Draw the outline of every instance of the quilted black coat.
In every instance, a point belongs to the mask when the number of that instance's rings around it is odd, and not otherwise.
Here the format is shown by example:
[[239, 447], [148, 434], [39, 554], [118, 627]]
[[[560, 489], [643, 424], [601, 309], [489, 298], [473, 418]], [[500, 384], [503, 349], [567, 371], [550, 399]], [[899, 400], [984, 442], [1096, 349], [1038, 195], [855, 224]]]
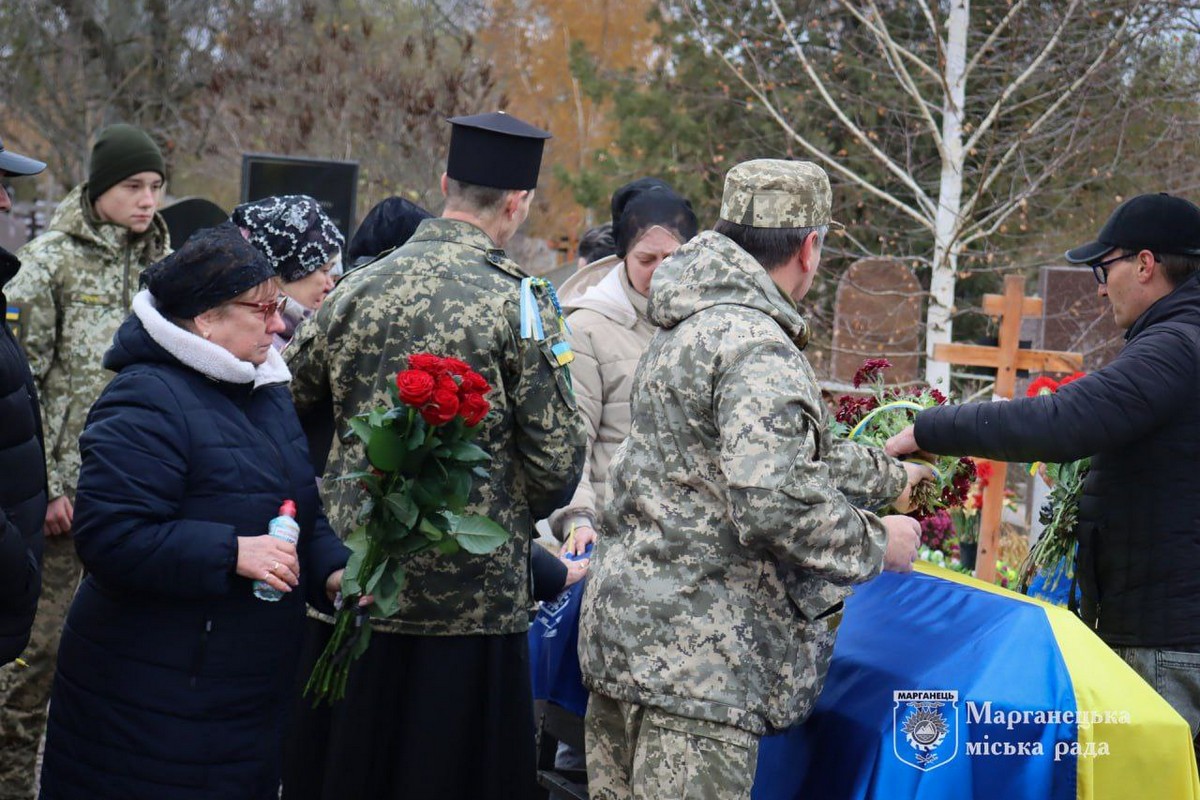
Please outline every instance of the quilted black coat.
[[[75, 544], [88, 572], [71, 607], [63, 633], [52, 697], [42, 781], [42, 798], [202, 799], [276, 798], [286, 712], [295, 705], [297, 659], [307, 600], [325, 608], [325, 577], [345, 564], [348, 553], [324, 519], [302, 433], [285, 384], [259, 386], [217, 381], [183, 365], [150, 336], [136, 315], [120, 327], [104, 365], [119, 373], [93, 407], [80, 442], [83, 463], [75, 507]], [[236, 575], [236, 537], [262, 535], [285, 498], [297, 501], [302, 585], [273, 604], [253, 597], [251, 581]]]
[[1126, 332], [1127, 345], [1111, 364], [1048, 395], [1005, 402], [946, 406], [921, 412], [916, 421], [916, 439], [921, 448], [942, 454], [971, 454], [1009, 461], [1065, 462], [1091, 455], [1092, 465], [1080, 502], [1078, 579], [1082, 593], [1081, 615], [1109, 645], [1185, 649], [1200, 648], [1200, 461], [1200, 278], [1197, 274], [1146, 310]]
[[[8, 663], [20, 655], [28, 641], [40, 590], [40, 568], [43, 546], [43, 526], [47, 501], [43, 437], [36, 390], [26, 358], [6, 322], [0, 322], [0, 664]], [[0, 287], [15, 275], [20, 266], [17, 258], [0, 247]], [[0, 291], [0, 312], [7, 307], [4, 296]]]

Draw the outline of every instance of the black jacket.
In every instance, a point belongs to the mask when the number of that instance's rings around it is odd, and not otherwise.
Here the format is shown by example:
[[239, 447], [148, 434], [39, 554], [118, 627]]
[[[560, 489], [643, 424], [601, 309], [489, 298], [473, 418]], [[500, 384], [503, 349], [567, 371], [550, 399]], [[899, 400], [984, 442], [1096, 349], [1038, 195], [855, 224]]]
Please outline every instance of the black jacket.
[[944, 454], [973, 454], [1008, 461], [1066, 462], [1092, 455], [1092, 469], [1084, 484], [1080, 507], [1078, 576], [1082, 593], [1082, 617], [1111, 645], [1194, 649], [1200, 642], [1200, 432], [1200, 274], [1189, 279], [1144, 312], [1126, 333], [1127, 346], [1109, 366], [1067, 385], [1054, 394], [1008, 402], [948, 406], [922, 412], [916, 420], [916, 440], [923, 449]]
[[[0, 664], [8, 663], [20, 655], [28, 641], [40, 592], [44, 518], [47, 504], [44, 447], [37, 393], [26, 358], [5, 320], [0, 331]], [[20, 266], [16, 257], [0, 247], [0, 309], [8, 310], [2, 287], [15, 276]]]
[[[88, 572], [73, 600], [62, 635], [52, 696], [41, 785], [43, 799], [103, 797], [192, 799], [277, 797], [282, 740], [297, 688], [296, 668], [307, 601], [331, 612], [323, 588], [328, 575], [346, 563], [348, 552], [330, 528], [322, 512], [302, 432], [285, 383], [244, 384], [212, 379], [185, 365], [153, 339], [138, 316], [131, 316], [120, 328], [103, 364], [118, 373], [92, 408], [80, 444], [82, 463], [74, 516], [75, 545]], [[252, 595], [252, 582], [235, 572], [239, 536], [265, 535], [269, 522], [287, 497], [297, 502], [301, 586], [277, 602], [265, 602]]]

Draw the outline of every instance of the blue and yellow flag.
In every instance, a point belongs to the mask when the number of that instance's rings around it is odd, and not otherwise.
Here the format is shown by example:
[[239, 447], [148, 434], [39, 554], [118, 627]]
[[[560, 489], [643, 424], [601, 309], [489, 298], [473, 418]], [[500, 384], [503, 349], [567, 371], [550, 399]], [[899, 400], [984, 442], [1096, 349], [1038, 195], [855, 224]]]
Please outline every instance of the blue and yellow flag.
[[1037, 798], [1041, 800], [1114, 800], [1128, 798], [1200, 800], [1196, 761], [1188, 724], [1109, 648], [1068, 611], [923, 563], [912, 575], [885, 574], [858, 589], [847, 603], [825, 688], [809, 721], [786, 733], [762, 739], [753, 800], [838, 799], [936, 800]]

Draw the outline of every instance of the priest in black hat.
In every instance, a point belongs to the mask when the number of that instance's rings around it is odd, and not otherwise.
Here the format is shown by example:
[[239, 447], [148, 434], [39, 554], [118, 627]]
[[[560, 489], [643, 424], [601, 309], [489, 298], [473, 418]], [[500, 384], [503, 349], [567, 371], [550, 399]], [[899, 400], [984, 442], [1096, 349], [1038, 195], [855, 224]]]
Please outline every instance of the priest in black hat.
[[[412, 557], [397, 612], [375, 620], [369, 649], [353, 666], [345, 700], [315, 712], [302, 701], [285, 756], [285, 798], [525, 798], [534, 791], [534, 741], [527, 639], [530, 607], [529, 566], [534, 522], [569, 500], [581, 474], [586, 436], [568, 375], [571, 358], [550, 285], [526, 275], [502, 250], [529, 213], [548, 133], [507, 114], [493, 113], [453, 119], [450, 150], [442, 187], [447, 201], [440, 217], [422, 221], [409, 241], [385, 257], [347, 275], [312, 318], [299, 328], [287, 352], [295, 403], [301, 414], [326, 402], [334, 409], [336, 431], [347, 430], [350, 418], [374, 408], [412, 355], [426, 353], [459, 359], [486, 378], [491, 411], [478, 424], [477, 443], [489, 453], [488, 477], [475, 479], [464, 514], [485, 514], [509, 532], [507, 543], [487, 554], [424, 552]], [[355, 482], [332, 479], [370, 467], [362, 447], [348, 437], [334, 437], [322, 486], [331, 522], [342, 537], [352, 533], [363, 496]], [[314, 615], [301, 671], [306, 677], [332, 630], [329, 618]]]
[[888, 453], [900, 455], [922, 450], [941, 454], [974, 455], [1006, 461], [1063, 463], [1091, 457], [1090, 469], [1083, 481], [1076, 522], [1078, 611], [1083, 620], [1188, 721], [1195, 739], [1200, 727], [1200, 537], [1200, 403], [1200, 207], [1181, 197], [1159, 193], [1134, 196], [1117, 207], [1095, 239], [1065, 253], [1066, 261], [1091, 267], [1100, 297], [1109, 301], [1117, 325], [1126, 330], [1124, 348], [1113, 362], [1048, 394], [1013, 401], [942, 406], [920, 412], [914, 425], [887, 442]]

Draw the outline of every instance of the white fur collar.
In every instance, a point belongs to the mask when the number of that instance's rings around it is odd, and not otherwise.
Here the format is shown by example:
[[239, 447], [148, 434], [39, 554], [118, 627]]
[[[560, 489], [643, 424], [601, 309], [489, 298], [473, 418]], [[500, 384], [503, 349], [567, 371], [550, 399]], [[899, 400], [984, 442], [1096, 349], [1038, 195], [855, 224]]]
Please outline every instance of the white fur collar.
[[290, 382], [291, 374], [279, 353], [273, 348], [269, 348], [266, 361], [258, 366], [238, 359], [225, 349], [171, 322], [158, 311], [156, 301], [148, 290], [142, 289], [133, 299], [132, 310], [142, 323], [150, 337], [184, 365], [214, 380], [238, 384], [254, 383], [255, 388], [268, 384]]

